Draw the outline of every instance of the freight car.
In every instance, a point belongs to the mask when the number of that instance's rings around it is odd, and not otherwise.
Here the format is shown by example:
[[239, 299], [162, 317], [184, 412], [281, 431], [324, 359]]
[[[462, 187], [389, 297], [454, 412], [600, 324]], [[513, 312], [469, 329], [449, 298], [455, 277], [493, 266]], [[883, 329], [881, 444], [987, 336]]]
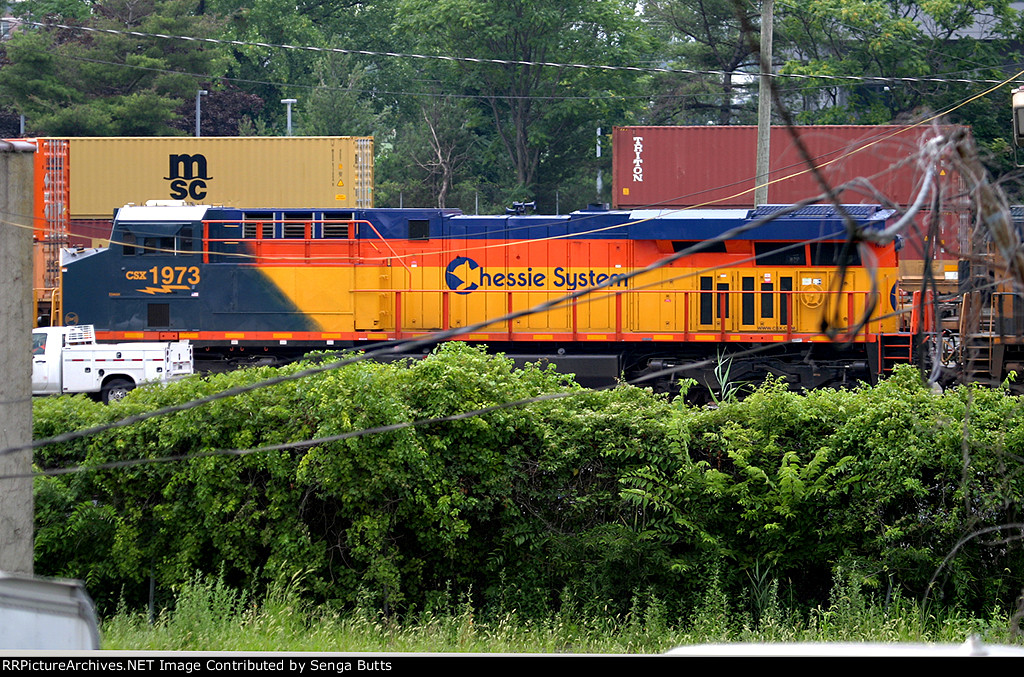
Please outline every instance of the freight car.
[[[795, 388], [872, 380], [911, 356], [912, 337], [896, 313], [898, 276], [896, 244], [848, 246], [844, 220], [832, 206], [813, 205], [793, 211], [780, 205], [750, 209], [613, 211], [600, 204], [559, 217], [519, 213], [478, 217], [444, 209], [245, 209], [177, 204], [126, 206], [116, 212], [110, 248], [67, 250], [63, 258], [64, 324], [95, 324], [98, 338], [109, 341], [191, 340], [199, 370], [265, 362], [314, 350], [349, 349], [476, 325], [485, 319], [506, 318], [458, 336], [524, 360], [548, 360], [590, 386], [701, 363], [696, 369], [652, 378], [649, 384], [672, 389], [678, 376], [716, 387], [715, 362], [757, 348], [757, 359], [734, 361], [730, 378], [753, 381], [771, 373], [785, 376]], [[855, 205], [844, 208], [861, 229], [883, 229], [892, 213], [877, 206]], [[597, 290], [542, 312], [509, 316], [592, 286]], [[844, 335], [841, 344], [821, 332]]]
[[[966, 242], [967, 248], [959, 264], [959, 286], [956, 298], [952, 300], [950, 318], [944, 322], [945, 331], [953, 337], [957, 349], [955, 358], [959, 381], [995, 385], [1001, 385], [1011, 372], [1024, 373], [1024, 297], [1021, 293], [1019, 268], [1007, 260], [1004, 250], [993, 241], [993, 237], [982, 230]], [[1012, 231], [1004, 234], [1009, 242], [1020, 242], [1024, 236], [1024, 206], [1018, 205], [1010, 208]], [[1010, 379], [1009, 388], [1018, 394], [1024, 394], [1024, 383]], [[1020, 252], [1020, 244], [1008, 247], [1012, 253]]]

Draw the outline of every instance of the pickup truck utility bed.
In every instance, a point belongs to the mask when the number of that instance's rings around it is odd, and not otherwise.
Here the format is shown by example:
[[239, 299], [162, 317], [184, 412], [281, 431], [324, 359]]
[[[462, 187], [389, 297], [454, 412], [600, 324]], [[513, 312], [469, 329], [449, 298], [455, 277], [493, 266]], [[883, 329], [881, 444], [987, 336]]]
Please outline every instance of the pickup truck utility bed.
[[33, 372], [32, 387], [34, 395], [69, 393], [89, 393], [99, 397], [106, 403], [123, 398], [131, 389], [144, 382], [157, 382], [173, 380], [193, 373], [192, 346], [186, 341], [170, 342], [99, 344], [95, 342], [93, 327], [89, 325], [67, 327], [46, 327], [33, 330]]

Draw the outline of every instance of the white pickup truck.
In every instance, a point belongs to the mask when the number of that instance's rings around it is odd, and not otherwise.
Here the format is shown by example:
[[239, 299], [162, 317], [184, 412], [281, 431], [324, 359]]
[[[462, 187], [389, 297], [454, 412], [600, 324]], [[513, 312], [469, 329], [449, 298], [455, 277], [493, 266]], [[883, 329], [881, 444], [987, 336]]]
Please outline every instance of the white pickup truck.
[[64, 327], [41, 327], [33, 330], [32, 364], [33, 369], [32, 384], [33, 395], [72, 393], [89, 393], [100, 397], [104, 403], [119, 400], [141, 383], [173, 380], [193, 373], [192, 347], [188, 341], [170, 342], [104, 344], [96, 343], [92, 325]]

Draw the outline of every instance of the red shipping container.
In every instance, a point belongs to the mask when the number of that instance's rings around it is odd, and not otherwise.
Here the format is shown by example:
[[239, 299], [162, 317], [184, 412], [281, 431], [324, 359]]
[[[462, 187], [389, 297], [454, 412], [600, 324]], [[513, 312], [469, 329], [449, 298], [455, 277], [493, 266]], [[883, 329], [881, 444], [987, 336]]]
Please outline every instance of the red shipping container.
[[[753, 207], [757, 128], [753, 126], [702, 126], [668, 127], [634, 126], [613, 129], [613, 206], [618, 209], [698, 206]], [[795, 128], [829, 184], [833, 186], [861, 176], [869, 179], [874, 187], [889, 199], [904, 206], [912, 202], [919, 191], [924, 170], [914, 158], [924, 141], [953, 126], [801, 126]], [[823, 193], [804, 162], [791, 135], [785, 127], [772, 127], [768, 204], [790, 204]], [[839, 196], [843, 203], [879, 203], [868, 191], [846, 190]], [[947, 197], [961, 193], [959, 178], [946, 172], [940, 177]]]

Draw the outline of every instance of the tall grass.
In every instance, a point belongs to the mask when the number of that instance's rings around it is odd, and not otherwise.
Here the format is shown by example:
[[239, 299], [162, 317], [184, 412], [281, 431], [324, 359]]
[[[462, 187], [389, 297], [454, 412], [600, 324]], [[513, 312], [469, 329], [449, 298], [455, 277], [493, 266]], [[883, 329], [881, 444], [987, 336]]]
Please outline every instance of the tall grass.
[[608, 617], [580, 616], [570, 603], [546, 621], [523, 617], [514, 610], [489, 614], [480, 612], [465, 600], [397, 619], [360, 609], [340, 612], [305, 601], [294, 583], [274, 589], [260, 602], [212, 580], [196, 580], [178, 591], [174, 610], [166, 610], [150, 625], [144, 614], [121, 610], [101, 624], [104, 650], [174, 650], [342, 652], [603, 653], [653, 654], [681, 645], [732, 642], [888, 642], [961, 643], [974, 634], [987, 643], [1021, 644], [1021, 638], [1010, 633], [1008, 614], [983, 619], [947, 611], [924, 615], [918, 603], [897, 596], [881, 601], [864, 593], [854, 581], [837, 579], [829, 605], [799, 612], [780, 604], [777, 583], [764, 581], [743, 600], [732, 604], [712, 575], [702, 602], [687, 613], [671, 608], [650, 594], [637, 594], [628, 614]]

